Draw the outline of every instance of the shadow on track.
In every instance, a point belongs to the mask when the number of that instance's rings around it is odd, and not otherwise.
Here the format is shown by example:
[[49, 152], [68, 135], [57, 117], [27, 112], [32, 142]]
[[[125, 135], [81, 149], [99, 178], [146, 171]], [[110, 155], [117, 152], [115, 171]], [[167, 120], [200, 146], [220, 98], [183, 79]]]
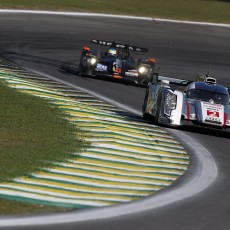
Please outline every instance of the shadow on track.
[[106, 81], [121, 84], [134, 86], [142, 88], [146, 88], [146, 86], [135, 83], [133, 81], [126, 79], [118, 79], [111, 77], [107, 76], [89, 76], [83, 75], [83, 76], [78, 75], [78, 73], [78, 68], [74, 67], [70, 66], [72, 65], [67, 65], [63, 64], [60, 68], [59, 71], [63, 73], [64, 72], [65, 74], [76, 75], [79, 77], [90, 79], [94, 79]]
[[[57, 60], [46, 58], [45, 58], [38, 56], [30, 55], [17, 52], [9, 51], [1, 49], [0, 50], [0, 57], [10, 62], [13, 62], [14, 59], [18, 59], [30, 62], [41, 64], [51, 65], [55, 67], [60, 67], [64, 63]], [[71, 64], [66, 62], [65, 64]]]
[[[196, 126], [172, 127], [165, 125], [160, 125], [155, 122], [154, 119], [149, 116], [144, 120], [148, 123], [154, 125], [158, 125], [160, 127], [166, 128], [170, 130], [170, 129], [175, 130], [173, 129], [178, 130], [185, 131], [193, 133], [197, 133], [209, 136], [211, 136], [225, 138], [229, 139], [230, 137], [230, 133], [222, 131], [220, 128], [220, 130], [206, 127], [198, 126]], [[142, 119], [144, 119], [143, 117]]]
[[56, 68], [61, 72], [66, 74], [84, 78], [101, 80], [111, 82], [139, 87], [144, 88], [146, 88], [146, 86], [137, 84], [131, 81], [132, 80], [122, 79], [116, 79], [111, 77], [99, 76], [79, 76], [78, 73], [78, 63], [74, 64], [70, 62], [62, 62], [58, 60], [48, 58], [44, 58], [39, 56], [30, 55], [6, 50], [0, 49], [0, 57], [9, 62], [14, 64], [14, 65], [18, 64], [13, 60], [16, 59], [20, 59], [20, 60], [38, 64], [42, 64], [51, 66]]

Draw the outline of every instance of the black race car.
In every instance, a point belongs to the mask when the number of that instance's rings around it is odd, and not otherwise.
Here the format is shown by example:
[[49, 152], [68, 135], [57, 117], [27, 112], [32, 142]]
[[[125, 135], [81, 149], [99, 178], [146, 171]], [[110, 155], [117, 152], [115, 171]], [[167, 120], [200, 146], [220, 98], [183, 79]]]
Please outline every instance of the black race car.
[[136, 62], [131, 55], [131, 51], [138, 52], [148, 52], [148, 49], [127, 45], [120, 44], [113, 42], [104, 41], [92, 39], [91, 42], [98, 45], [108, 46], [109, 47], [106, 51], [101, 53], [98, 57], [97, 51], [92, 49], [89, 47], [83, 47], [82, 53], [80, 58], [79, 71], [78, 70], [79, 75], [90, 76], [103, 76], [123, 79], [130, 80], [138, 84], [147, 85], [151, 78], [154, 72], [155, 66], [155, 58], [139, 58]]

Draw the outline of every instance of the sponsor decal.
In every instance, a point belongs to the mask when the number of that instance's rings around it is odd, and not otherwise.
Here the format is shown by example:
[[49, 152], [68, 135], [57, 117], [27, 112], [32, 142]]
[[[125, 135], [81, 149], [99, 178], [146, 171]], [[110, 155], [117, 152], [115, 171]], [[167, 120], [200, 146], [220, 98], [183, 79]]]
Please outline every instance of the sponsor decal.
[[113, 70], [115, 75], [120, 75], [122, 71], [122, 64], [121, 60], [117, 59], [116, 62], [113, 63]]
[[201, 104], [202, 108], [203, 120], [204, 123], [214, 123], [218, 125], [224, 125], [224, 107], [222, 105], [216, 104], [211, 104], [207, 102], [202, 102]]
[[114, 74], [119, 74], [123, 71], [122, 70], [121, 68], [113, 67]]
[[217, 111], [207, 110], [207, 116], [214, 117], [220, 117], [219, 112]]
[[112, 45], [112, 42], [109, 42], [100, 40], [92, 39], [91, 42], [94, 43], [101, 45], [110, 46]]
[[124, 75], [134, 77], [138, 77], [138, 73], [137, 70], [127, 70], [129, 71], [124, 73], [126, 74]]
[[103, 65], [99, 63], [97, 63], [95, 70], [98, 71], [107, 71], [107, 66]]

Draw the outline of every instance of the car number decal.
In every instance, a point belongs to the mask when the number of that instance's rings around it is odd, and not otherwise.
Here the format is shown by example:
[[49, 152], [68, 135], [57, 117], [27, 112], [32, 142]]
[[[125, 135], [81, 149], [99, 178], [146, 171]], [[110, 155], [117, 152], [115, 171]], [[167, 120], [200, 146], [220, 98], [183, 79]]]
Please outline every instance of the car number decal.
[[220, 124], [222, 125], [224, 121], [224, 110], [222, 105], [216, 104], [211, 104], [206, 102], [202, 102], [202, 109], [203, 119], [204, 121], [210, 123], [208, 122]]

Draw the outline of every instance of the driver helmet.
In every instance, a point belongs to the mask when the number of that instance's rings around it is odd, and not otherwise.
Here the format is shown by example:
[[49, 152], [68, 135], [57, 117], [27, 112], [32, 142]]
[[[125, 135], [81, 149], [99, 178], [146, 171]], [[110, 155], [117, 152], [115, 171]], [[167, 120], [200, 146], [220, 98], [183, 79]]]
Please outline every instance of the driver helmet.
[[108, 56], [117, 56], [117, 50], [114, 48], [110, 48], [108, 51]]

